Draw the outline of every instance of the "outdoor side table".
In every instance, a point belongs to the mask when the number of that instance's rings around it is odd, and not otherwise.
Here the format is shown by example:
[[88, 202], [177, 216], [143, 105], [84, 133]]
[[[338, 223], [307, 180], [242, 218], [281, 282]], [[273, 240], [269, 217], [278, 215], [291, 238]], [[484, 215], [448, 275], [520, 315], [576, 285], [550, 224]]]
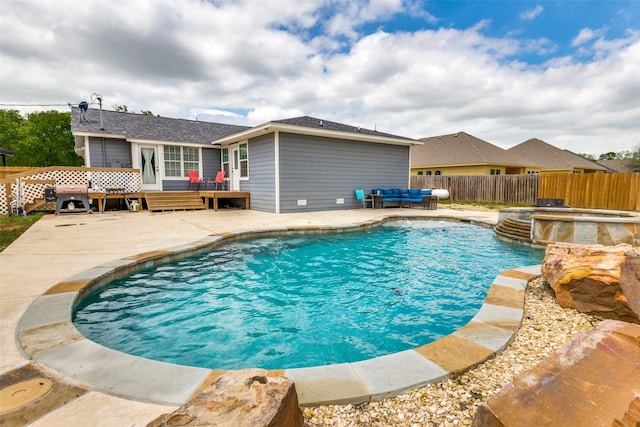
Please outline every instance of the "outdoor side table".
[[435, 195], [423, 195], [422, 197], [422, 201], [421, 206], [422, 204], [423, 209], [433, 210], [437, 210], [437, 205], [438, 197]]
[[125, 202], [127, 209], [127, 210], [131, 211], [130, 206], [128, 200], [126, 196], [126, 191], [124, 188], [120, 187], [106, 187], [105, 190], [105, 197], [103, 201], [103, 206], [102, 213], [104, 214], [106, 207], [107, 199], [109, 195], [114, 194], [121, 195]]
[[383, 208], [382, 199], [382, 195], [380, 194], [372, 194], [373, 201], [372, 206], [375, 209], [379, 209]]

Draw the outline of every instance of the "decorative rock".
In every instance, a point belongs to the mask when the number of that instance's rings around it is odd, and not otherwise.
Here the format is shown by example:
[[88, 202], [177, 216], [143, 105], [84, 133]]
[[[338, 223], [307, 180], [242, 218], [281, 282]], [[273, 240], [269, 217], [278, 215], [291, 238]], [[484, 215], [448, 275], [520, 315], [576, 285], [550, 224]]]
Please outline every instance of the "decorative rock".
[[[545, 257], [542, 266], [542, 274], [554, 291], [558, 302], [562, 307], [575, 309], [581, 312], [640, 324], [640, 280], [638, 280], [638, 264], [629, 260], [640, 259], [640, 249], [627, 244], [622, 244], [615, 246], [591, 245], [580, 245], [561, 243], [555, 243], [547, 246]], [[623, 287], [621, 283], [622, 277], [626, 278]], [[632, 271], [623, 273], [627, 268]]]
[[278, 376], [261, 369], [248, 369], [239, 371], [228, 371], [217, 379], [214, 383], [171, 414], [165, 414], [147, 425], [147, 427], [174, 426], [182, 425], [186, 426], [271, 427], [303, 427], [303, 417], [299, 407], [294, 383], [286, 377]]
[[622, 265], [620, 282], [622, 290], [627, 299], [627, 302], [631, 308], [636, 314], [640, 313], [640, 257], [628, 257]]
[[635, 410], [637, 400], [640, 395], [640, 325], [607, 319], [593, 329], [581, 334], [563, 346], [535, 367], [517, 376], [512, 383], [508, 384], [478, 408], [472, 426], [477, 427], [507, 427], [540, 425], [557, 426], [581, 425], [600, 426], [625, 425], [614, 423], [629, 419], [635, 424], [640, 420]]

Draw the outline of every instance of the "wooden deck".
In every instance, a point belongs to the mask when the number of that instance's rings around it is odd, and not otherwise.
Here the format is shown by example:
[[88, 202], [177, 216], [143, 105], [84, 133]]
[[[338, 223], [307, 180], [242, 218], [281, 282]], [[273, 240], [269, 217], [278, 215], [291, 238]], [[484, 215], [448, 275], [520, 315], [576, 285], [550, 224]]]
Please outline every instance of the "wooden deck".
[[129, 200], [138, 200], [139, 206], [143, 206], [143, 199], [146, 203], [147, 209], [152, 212], [157, 211], [167, 211], [190, 210], [208, 209], [213, 208], [216, 212], [221, 205], [221, 201], [228, 201], [234, 207], [241, 207], [245, 209], [250, 209], [250, 193], [239, 191], [222, 191], [206, 190], [204, 191], [151, 191], [120, 194], [109, 194], [94, 192], [89, 192], [89, 198], [95, 200], [97, 203], [99, 213], [103, 211], [103, 207], [104, 199], [111, 200], [113, 199], [122, 200], [126, 197]]

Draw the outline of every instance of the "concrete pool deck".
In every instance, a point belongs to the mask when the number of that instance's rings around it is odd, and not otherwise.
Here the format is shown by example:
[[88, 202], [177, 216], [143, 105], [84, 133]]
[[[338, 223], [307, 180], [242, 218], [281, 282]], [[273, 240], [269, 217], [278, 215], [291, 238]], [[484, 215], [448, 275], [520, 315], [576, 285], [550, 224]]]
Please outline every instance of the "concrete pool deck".
[[[158, 213], [140, 212], [111, 212], [104, 214], [46, 215], [0, 255], [1, 390], [25, 380], [43, 378], [51, 380], [51, 389], [43, 397], [8, 410], [3, 406], [0, 417], [20, 425], [47, 426], [90, 425], [118, 426], [145, 425], [159, 416], [173, 411], [204, 385], [213, 382], [222, 372], [207, 369], [184, 367], [137, 358], [104, 348], [79, 335], [71, 323], [69, 313], [77, 291], [77, 283], [97, 275], [97, 271], [119, 268], [127, 262], [136, 262], [154, 252], [170, 253], [198, 242], [207, 242], [216, 234], [290, 227], [327, 227], [359, 224], [391, 215], [449, 218], [495, 225], [499, 212], [463, 211], [441, 208], [436, 211], [417, 209], [356, 210], [277, 215], [245, 210]], [[495, 279], [484, 306], [471, 322], [455, 333], [433, 343], [411, 350], [362, 362], [301, 369], [289, 369], [281, 372], [295, 381], [301, 404], [336, 403], [380, 398], [436, 380], [484, 360], [509, 344], [521, 321], [525, 287], [528, 280], [539, 274], [539, 268], [534, 267], [507, 271]]]

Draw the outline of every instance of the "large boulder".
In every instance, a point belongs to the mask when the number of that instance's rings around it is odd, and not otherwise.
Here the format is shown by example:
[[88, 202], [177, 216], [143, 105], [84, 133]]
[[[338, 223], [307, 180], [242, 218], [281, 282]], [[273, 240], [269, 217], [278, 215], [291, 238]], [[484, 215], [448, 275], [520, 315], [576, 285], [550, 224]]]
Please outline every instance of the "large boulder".
[[294, 383], [286, 377], [261, 369], [249, 369], [237, 371], [227, 371], [213, 383], [171, 414], [165, 414], [148, 424], [147, 427], [175, 426], [186, 426], [193, 427], [204, 426], [231, 427], [303, 427], [303, 416], [299, 407]]
[[613, 320], [605, 320], [593, 329], [578, 335], [546, 358], [535, 367], [516, 376], [512, 382], [506, 385], [496, 394], [479, 406], [471, 427], [583, 426], [603, 427], [618, 426], [640, 426], [640, 325]]
[[640, 249], [627, 244], [622, 244], [615, 246], [593, 245], [582, 245], [562, 243], [554, 243], [547, 246], [545, 257], [542, 264], [542, 274], [554, 291], [558, 302], [562, 307], [575, 309], [581, 312], [640, 324], [640, 262]]

